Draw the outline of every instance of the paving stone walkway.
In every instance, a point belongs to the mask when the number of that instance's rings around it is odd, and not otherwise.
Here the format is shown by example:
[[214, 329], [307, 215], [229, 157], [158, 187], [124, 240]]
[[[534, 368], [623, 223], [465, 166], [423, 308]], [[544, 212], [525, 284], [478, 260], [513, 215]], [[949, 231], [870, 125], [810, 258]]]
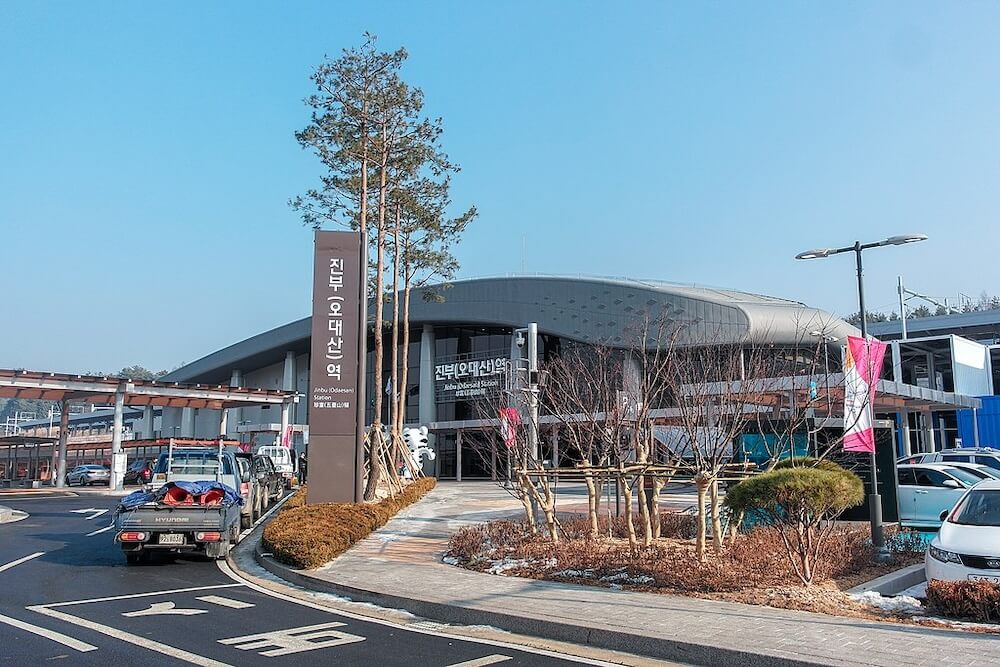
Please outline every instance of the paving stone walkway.
[[[699, 664], [709, 664], [940, 665], [1000, 665], [1000, 636], [861, 620], [740, 604], [521, 579], [472, 572], [440, 562], [451, 534], [463, 526], [518, 513], [521, 504], [495, 485], [487, 483], [445, 483], [329, 565], [307, 574], [345, 590], [369, 591], [393, 601], [403, 598], [422, 603], [418, 608], [466, 611], [469, 622], [491, 617], [520, 619], [517, 632], [560, 633], [552, 628], [575, 628], [578, 634], [555, 637]], [[683, 496], [670, 500], [683, 505]]]

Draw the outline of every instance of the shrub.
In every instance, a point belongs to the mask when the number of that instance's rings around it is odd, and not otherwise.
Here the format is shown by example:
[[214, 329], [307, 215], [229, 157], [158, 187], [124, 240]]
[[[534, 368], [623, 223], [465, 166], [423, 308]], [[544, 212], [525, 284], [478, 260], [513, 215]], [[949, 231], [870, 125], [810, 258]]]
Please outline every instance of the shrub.
[[325, 503], [306, 506], [304, 493], [301, 501], [290, 500], [282, 510], [264, 529], [262, 544], [278, 561], [303, 569], [310, 569], [325, 564], [386, 523], [403, 508], [417, 501], [435, 487], [436, 479], [424, 477], [414, 481], [399, 493], [376, 503]]
[[775, 465], [774, 470], [790, 469], [797, 468], [815, 468], [835, 472], [845, 471], [843, 467], [831, 461], [824, 459], [819, 459], [809, 456], [803, 457], [795, 457], [784, 459]]
[[[563, 520], [563, 527], [579, 528], [580, 533], [554, 544], [543, 536], [532, 535], [524, 523], [501, 521], [463, 528], [451, 537], [448, 555], [457, 559], [467, 568], [484, 571], [500, 562], [519, 563], [517, 567], [505, 568], [505, 573], [535, 578], [602, 584], [601, 577], [616, 579], [626, 574], [641, 586], [660, 590], [699, 593], [728, 593], [757, 588], [784, 587], [798, 581], [785, 554], [781, 536], [776, 528], [762, 527], [742, 535], [716, 557], [700, 563], [695, 557], [693, 543], [684, 541], [657, 541], [653, 545], [632, 551], [623, 537], [609, 540], [605, 537], [594, 539], [589, 536], [589, 520]], [[827, 557], [816, 564], [814, 574], [818, 582], [861, 573], [871, 564], [872, 551], [867, 529], [839, 527], [829, 533], [825, 543]]]
[[951, 582], [934, 580], [928, 583], [927, 592], [928, 606], [942, 616], [988, 623], [1000, 622], [1000, 585], [978, 581], [963, 581]]
[[833, 528], [833, 520], [850, 507], [860, 504], [864, 497], [863, 484], [857, 476], [832, 463], [821, 466], [781, 468], [741, 481], [727, 492], [725, 503], [735, 513], [754, 513], [762, 518], [764, 523], [777, 529], [792, 567], [799, 579], [806, 585], [811, 584], [815, 573], [815, 565], [822, 555], [823, 545]]

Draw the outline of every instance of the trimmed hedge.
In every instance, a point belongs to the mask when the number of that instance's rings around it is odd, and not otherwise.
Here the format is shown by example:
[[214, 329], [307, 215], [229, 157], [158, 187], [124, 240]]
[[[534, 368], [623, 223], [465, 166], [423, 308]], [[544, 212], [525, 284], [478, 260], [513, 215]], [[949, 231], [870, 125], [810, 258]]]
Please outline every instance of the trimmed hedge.
[[436, 479], [424, 477], [414, 481], [398, 494], [375, 503], [325, 503], [306, 506], [304, 489], [297, 494], [302, 496], [302, 500], [292, 499], [264, 530], [262, 544], [280, 562], [302, 569], [312, 569], [325, 564], [386, 523], [402, 509], [414, 503], [435, 487]]
[[947, 617], [987, 623], [997, 623], [1000, 619], [1000, 585], [979, 581], [958, 581], [954, 582], [934, 580], [928, 583], [927, 596], [928, 605], [937, 613]]

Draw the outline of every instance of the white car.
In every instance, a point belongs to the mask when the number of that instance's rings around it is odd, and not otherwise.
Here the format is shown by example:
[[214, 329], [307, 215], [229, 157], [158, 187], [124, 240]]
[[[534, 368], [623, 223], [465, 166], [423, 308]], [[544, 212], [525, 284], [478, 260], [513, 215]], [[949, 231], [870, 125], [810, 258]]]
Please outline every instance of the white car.
[[936, 463], [911, 465], [901, 465], [897, 467], [899, 521], [901, 525], [919, 528], [937, 528], [941, 523], [941, 513], [951, 509], [967, 490], [983, 480], [970, 472], [946, 464]]
[[966, 471], [978, 477], [982, 480], [993, 480], [1000, 479], [1000, 469], [993, 468], [985, 465], [970, 463], [964, 463], [950, 462], [946, 465]]
[[927, 580], [963, 581], [968, 580], [981, 580], [1000, 584], [1000, 481], [984, 481], [967, 491], [952, 511], [941, 513], [942, 525], [938, 534], [931, 542], [925, 556], [925, 569]]
[[957, 463], [966, 463], [984, 465], [1000, 471], [1000, 450], [989, 447], [963, 447], [959, 448], [952, 448], [930, 453], [916, 454], [898, 459], [896, 464], [942, 463], [946, 464]]

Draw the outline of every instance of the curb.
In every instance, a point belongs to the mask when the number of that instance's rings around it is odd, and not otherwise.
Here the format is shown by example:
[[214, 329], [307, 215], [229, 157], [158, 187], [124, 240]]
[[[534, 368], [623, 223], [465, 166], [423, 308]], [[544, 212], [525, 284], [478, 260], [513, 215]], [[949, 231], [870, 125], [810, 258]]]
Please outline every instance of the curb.
[[918, 563], [877, 578], [845, 591], [850, 594], [858, 594], [870, 591], [876, 592], [882, 595], [895, 595], [916, 585], [926, 580], [926, 575], [923, 563]]
[[270, 573], [288, 582], [305, 588], [347, 597], [354, 601], [371, 603], [381, 607], [402, 609], [416, 615], [441, 622], [462, 625], [483, 625], [492, 626], [508, 632], [653, 658], [714, 667], [803, 667], [826, 663], [803, 661], [715, 646], [655, 637], [584, 625], [578, 625], [423, 600], [416, 598], [356, 588], [317, 578], [302, 571], [284, 565], [262, 552], [259, 536], [253, 546], [255, 560]]

